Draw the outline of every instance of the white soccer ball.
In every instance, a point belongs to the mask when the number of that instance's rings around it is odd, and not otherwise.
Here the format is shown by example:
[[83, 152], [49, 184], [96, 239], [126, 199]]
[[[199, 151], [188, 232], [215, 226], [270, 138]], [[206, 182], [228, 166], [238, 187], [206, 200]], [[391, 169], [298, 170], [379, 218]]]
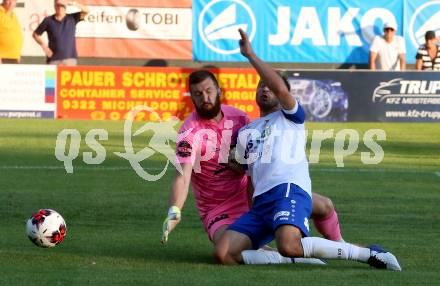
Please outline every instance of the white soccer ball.
[[67, 233], [67, 229], [66, 224], [63, 218], [60, 214], [53, 210], [49, 209], [42, 209], [32, 215], [28, 220], [26, 226], [26, 231], [27, 235], [32, 242], [36, 245], [40, 247], [48, 248], [56, 246], [62, 242]]

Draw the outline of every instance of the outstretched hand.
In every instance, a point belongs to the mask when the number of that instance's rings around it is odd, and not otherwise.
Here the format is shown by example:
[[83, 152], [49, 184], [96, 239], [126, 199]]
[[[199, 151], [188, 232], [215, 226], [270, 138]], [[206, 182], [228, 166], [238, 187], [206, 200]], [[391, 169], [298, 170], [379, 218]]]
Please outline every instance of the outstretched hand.
[[247, 33], [241, 29], [238, 29], [238, 30], [240, 34], [241, 38], [239, 41], [240, 50], [241, 54], [247, 58], [249, 58], [253, 53], [253, 52]]
[[181, 213], [180, 209], [176, 206], [171, 206], [168, 211], [168, 214], [166, 218], [163, 223], [162, 232], [161, 244], [166, 244], [168, 240], [168, 237], [170, 233], [176, 226], [180, 221], [181, 219]]

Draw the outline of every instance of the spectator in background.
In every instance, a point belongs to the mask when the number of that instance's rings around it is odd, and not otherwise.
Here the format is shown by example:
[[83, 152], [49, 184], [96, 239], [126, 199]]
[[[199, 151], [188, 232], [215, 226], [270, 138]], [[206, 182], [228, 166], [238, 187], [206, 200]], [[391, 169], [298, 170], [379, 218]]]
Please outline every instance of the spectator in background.
[[[76, 32], [76, 24], [85, 18], [89, 11], [88, 7], [77, 2], [67, 2], [63, 0], [55, 0], [54, 4], [55, 8], [55, 14], [50, 16], [46, 17], [33, 33], [33, 37], [37, 43], [41, 46], [47, 57], [47, 63], [50, 64], [73, 66], [77, 64], [78, 55], [77, 55], [75, 34]], [[80, 12], [69, 14], [66, 13], [67, 5], [73, 5], [80, 9]], [[49, 41], [48, 45], [42, 40], [41, 35], [45, 32], [47, 32]]]
[[416, 70], [440, 70], [440, 49], [437, 44], [438, 39], [434, 31], [427, 31], [425, 34], [425, 44], [421, 45], [418, 50], [416, 56]]
[[3, 1], [0, 7], [0, 63], [19, 63], [21, 51], [23, 43], [23, 37], [21, 27], [17, 17], [14, 11], [13, 11], [16, 6], [16, 0], [3, 0]]
[[377, 70], [394, 71], [405, 70], [405, 57], [406, 51], [404, 39], [400, 36], [396, 36], [397, 26], [394, 22], [385, 22], [383, 29], [384, 33], [383, 36], [376, 36], [370, 48], [369, 66], [371, 70]]

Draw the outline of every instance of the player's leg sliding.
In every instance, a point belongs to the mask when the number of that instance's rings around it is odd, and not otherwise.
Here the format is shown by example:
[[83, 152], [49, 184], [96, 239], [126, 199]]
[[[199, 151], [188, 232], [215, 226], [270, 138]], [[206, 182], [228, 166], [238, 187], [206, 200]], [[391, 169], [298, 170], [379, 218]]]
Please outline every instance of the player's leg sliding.
[[338, 216], [336, 212], [335, 208], [331, 199], [316, 193], [312, 193], [313, 198], [312, 203], [313, 204], [312, 213], [311, 217], [318, 232], [325, 238], [330, 240], [344, 242], [342, 238], [339, 222]]
[[240, 252], [243, 259], [244, 264], [282, 264], [293, 263], [310, 264], [325, 265], [326, 263], [319, 259], [313, 258], [293, 258], [281, 256], [279, 252], [269, 250], [260, 249], [256, 250], [247, 250]]
[[313, 220], [315, 226], [319, 233], [325, 238], [329, 240], [335, 241], [344, 242], [341, 233], [338, 216], [334, 208], [333, 208], [328, 216], [327, 216], [323, 218], [314, 217]]
[[300, 239], [303, 249], [304, 257], [308, 258], [312, 257], [324, 259], [334, 259], [351, 260], [366, 263], [375, 268], [392, 270], [401, 271], [401, 268], [395, 256], [389, 252], [376, 245], [370, 246], [369, 248], [361, 247], [349, 243], [337, 242], [315, 237], [308, 237]]
[[370, 257], [367, 262], [370, 266], [381, 269], [387, 269], [392, 270], [401, 271], [401, 268], [395, 256], [386, 250], [384, 250], [381, 246], [377, 245], [371, 245], [367, 248], [369, 248], [371, 252]]
[[328, 240], [316, 237], [306, 237], [301, 239], [301, 243], [303, 248], [304, 257], [319, 257], [325, 259], [336, 259], [351, 260], [363, 262], [367, 262], [370, 255], [370, 250], [367, 248], [359, 247], [349, 243], [342, 243]]

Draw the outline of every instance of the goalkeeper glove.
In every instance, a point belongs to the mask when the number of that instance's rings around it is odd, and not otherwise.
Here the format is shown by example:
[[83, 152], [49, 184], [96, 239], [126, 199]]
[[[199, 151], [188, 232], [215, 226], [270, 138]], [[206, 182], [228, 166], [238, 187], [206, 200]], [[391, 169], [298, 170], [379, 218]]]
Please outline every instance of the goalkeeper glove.
[[166, 244], [168, 240], [168, 236], [169, 234], [175, 227], [180, 221], [181, 217], [181, 213], [180, 209], [176, 206], [171, 206], [168, 210], [168, 214], [166, 218], [163, 223], [162, 234], [161, 242], [162, 244]]

